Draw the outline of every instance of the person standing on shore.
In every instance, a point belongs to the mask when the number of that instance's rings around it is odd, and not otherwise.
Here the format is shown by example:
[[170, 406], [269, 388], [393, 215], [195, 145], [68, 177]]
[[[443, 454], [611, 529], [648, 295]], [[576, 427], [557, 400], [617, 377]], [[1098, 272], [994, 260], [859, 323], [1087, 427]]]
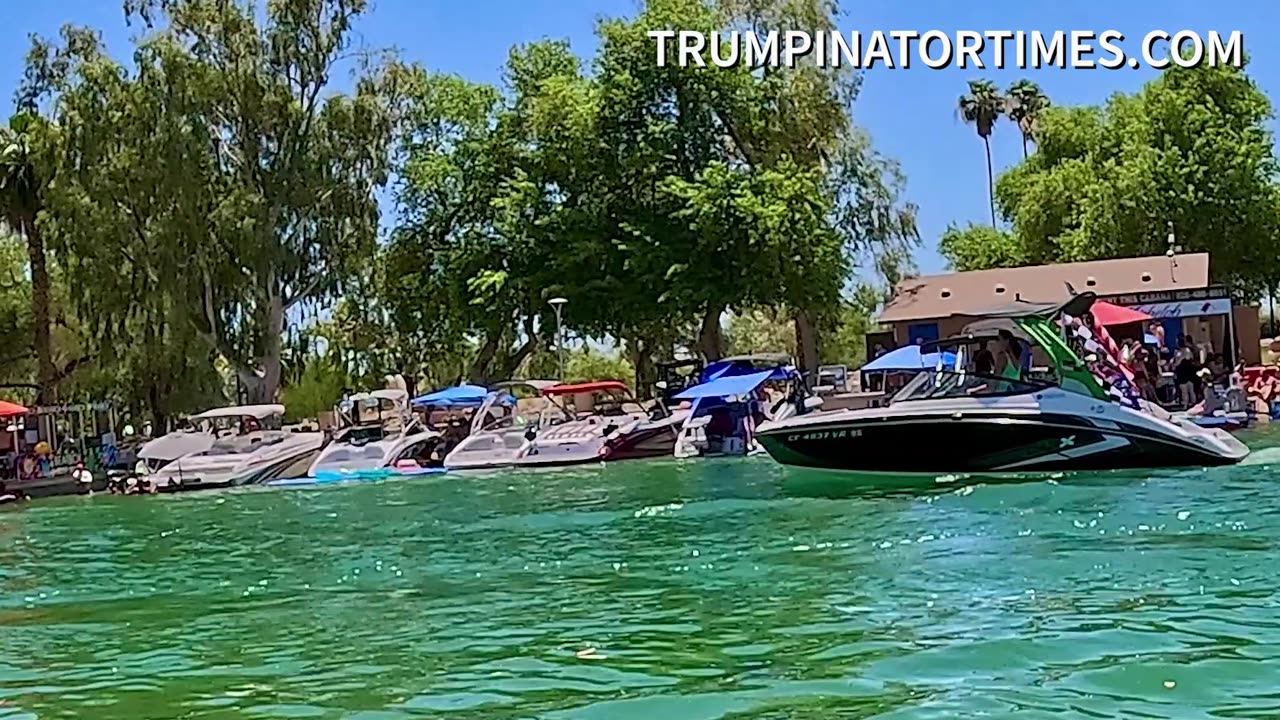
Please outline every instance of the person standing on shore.
[[1191, 339], [1184, 335], [1179, 338], [1179, 346], [1174, 357], [1174, 366], [1175, 382], [1179, 390], [1180, 402], [1184, 408], [1190, 408], [1199, 401], [1199, 378], [1197, 374], [1200, 367], [1197, 361], [1198, 355]]

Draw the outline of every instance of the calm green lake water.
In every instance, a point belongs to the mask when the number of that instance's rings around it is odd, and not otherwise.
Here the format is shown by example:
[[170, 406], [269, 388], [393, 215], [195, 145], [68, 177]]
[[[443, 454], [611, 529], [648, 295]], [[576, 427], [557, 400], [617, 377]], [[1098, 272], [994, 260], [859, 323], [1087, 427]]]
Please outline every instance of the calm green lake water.
[[63, 498], [0, 511], [0, 718], [152, 718], [546, 718], [550, 720], [709, 720], [715, 718], [1123, 718], [1274, 717], [1280, 714], [1280, 599], [1276, 560], [1280, 536], [1280, 450], [1264, 450], [1239, 468], [1104, 476], [898, 495], [854, 493], [847, 476], [783, 469], [765, 458], [702, 462], [639, 462], [550, 473], [439, 477], [354, 486], [144, 498]]

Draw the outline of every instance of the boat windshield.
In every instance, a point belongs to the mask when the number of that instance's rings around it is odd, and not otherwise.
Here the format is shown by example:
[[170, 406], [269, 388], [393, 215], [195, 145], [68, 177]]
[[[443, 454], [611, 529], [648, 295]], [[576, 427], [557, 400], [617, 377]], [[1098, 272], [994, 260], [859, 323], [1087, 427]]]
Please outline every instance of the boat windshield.
[[385, 398], [370, 397], [359, 399], [352, 411], [354, 424], [367, 425], [383, 423], [390, 416], [395, 417], [398, 409], [393, 401]]
[[316, 464], [318, 470], [327, 470], [346, 469], [350, 470], [373, 469], [382, 465], [386, 451], [384, 447], [373, 445], [360, 447], [350, 446], [339, 446], [323, 456]]
[[281, 416], [270, 415], [259, 418], [251, 415], [216, 415], [214, 416], [189, 420], [190, 424], [188, 431], [210, 433], [216, 436], [243, 434], [259, 430], [278, 430], [282, 428]]
[[360, 445], [381, 440], [385, 435], [385, 428], [381, 425], [355, 425], [348, 428], [347, 432], [342, 437], [342, 441], [354, 445]]
[[200, 454], [206, 456], [230, 455], [252, 453], [262, 448], [281, 443], [288, 435], [279, 431], [271, 431], [267, 432], [218, 438], [208, 450]]
[[627, 395], [619, 393], [602, 393], [596, 400], [594, 406], [594, 413], [601, 416], [610, 417], [632, 414], [641, 414], [645, 412], [644, 407]]
[[962, 373], [949, 370], [927, 370], [918, 374], [892, 398], [891, 403], [922, 400], [968, 397], [1001, 397], [1032, 393], [1051, 387], [1051, 383], [1029, 380], [1016, 380], [971, 373]]
[[523, 429], [529, 426], [536, 426], [540, 416], [538, 412], [513, 415], [506, 415], [484, 425], [481, 429], [482, 432], [487, 432], [504, 430], [514, 428]]

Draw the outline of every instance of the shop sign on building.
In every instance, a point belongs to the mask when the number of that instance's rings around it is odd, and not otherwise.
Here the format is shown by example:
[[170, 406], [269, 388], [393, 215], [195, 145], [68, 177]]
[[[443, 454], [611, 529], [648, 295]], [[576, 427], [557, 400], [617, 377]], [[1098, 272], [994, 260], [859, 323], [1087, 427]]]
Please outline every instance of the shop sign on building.
[[1106, 299], [1116, 304], [1127, 306], [1146, 313], [1157, 319], [1199, 317], [1222, 315], [1230, 315], [1232, 304], [1228, 290], [1220, 285], [1205, 288], [1191, 289], [1162, 292], [1138, 293], [1113, 296]]
[[1231, 314], [1231, 300], [1226, 298], [1198, 301], [1170, 302], [1130, 306], [1135, 309], [1148, 314], [1157, 319], [1206, 317]]

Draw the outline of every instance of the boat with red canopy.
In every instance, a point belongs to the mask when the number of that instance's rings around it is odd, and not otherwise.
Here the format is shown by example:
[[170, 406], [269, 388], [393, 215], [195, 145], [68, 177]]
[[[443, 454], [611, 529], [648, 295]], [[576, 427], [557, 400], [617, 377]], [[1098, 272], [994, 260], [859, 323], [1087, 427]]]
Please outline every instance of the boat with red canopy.
[[559, 384], [543, 389], [543, 395], [550, 397], [591, 393], [617, 393], [629, 396], [630, 392], [626, 385], [620, 381], [609, 380], [567, 384]]

